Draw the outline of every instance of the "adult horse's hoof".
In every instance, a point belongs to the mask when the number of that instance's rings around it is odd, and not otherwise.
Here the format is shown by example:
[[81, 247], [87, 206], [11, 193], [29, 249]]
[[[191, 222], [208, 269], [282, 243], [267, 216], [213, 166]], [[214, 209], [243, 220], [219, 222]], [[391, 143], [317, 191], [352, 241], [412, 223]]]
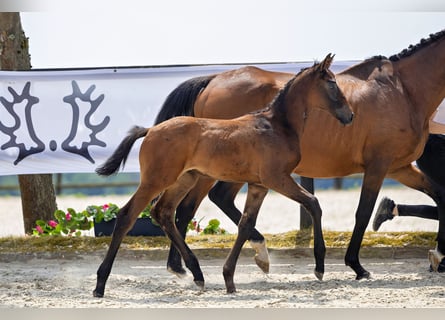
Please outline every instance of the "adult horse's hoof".
[[103, 292], [101, 293], [97, 292], [97, 290], [95, 290], [94, 289], [93, 294], [94, 297], [103, 298], [104, 294]]
[[226, 289], [227, 294], [232, 294], [236, 293], [236, 288], [234, 287], [227, 287], [227, 291]]
[[251, 247], [255, 250], [256, 254], [254, 258], [255, 262], [260, 269], [265, 273], [269, 273], [269, 269], [270, 265], [269, 256], [265, 240], [261, 241], [257, 241], [249, 240]]
[[194, 280], [194, 283], [202, 290], [204, 290], [204, 284], [205, 284], [204, 280]]
[[432, 250], [429, 250], [428, 254], [428, 258], [430, 262], [430, 269], [435, 272], [444, 272], [445, 270], [445, 255], [442, 254], [436, 249]]
[[322, 272], [321, 272], [314, 270], [314, 273], [317, 279], [321, 281], [323, 280], [324, 273]]
[[167, 267], [167, 271], [168, 271], [173, 274], [174, 274], [180, 278], [184, 278], [187, 274], [187, 273], [185, 269], [181, 267], [180, 269], [175, 269], [168, 265]]
[[357, 273], [356, 280], [366, 279], [369, 279], [371, 275], [370, 272], [369, 272], [365, 270], [362, 273], [358, 274]]

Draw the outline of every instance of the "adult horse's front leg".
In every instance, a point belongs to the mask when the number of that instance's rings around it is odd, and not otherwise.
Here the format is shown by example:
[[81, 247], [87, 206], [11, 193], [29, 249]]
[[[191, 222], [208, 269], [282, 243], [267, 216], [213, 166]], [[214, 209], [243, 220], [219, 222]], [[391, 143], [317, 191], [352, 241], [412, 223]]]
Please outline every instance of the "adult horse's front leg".
[[225, 263], [223, 269], [223, 274], [226, 286], [227, 293], [234, 293], [236, 290], [233, 278], [238, 258], [242, 248], [245, 242], [249, 237], [255, 225], [258, 213], [262, 203], [269, 189], [259, 185], [249, 185], [247, 195], [244, 212], [238, 225], [238, 235]]
[[116, 223], [114, 229], [110, 245], [105, 257], [97, 272], [97, 281], [95, 290], [93, 292], [93, 296], [98, 297], [103, 297], [106, 283], [111, 271], [113, 263], [121, 243], [124, 237], [133, 226], [138, 216], [143, 210], [149, 202], [148, 197], [145, 197], [145, 192], [141, 191], [141, 187], [139, 187], [135, 194], [125, 206], [121, 208], [117, 215]]
[[345, 255], [345, 264], [350, 267], [356, 272], [356, 280], [370, 277], [370, 273], [362, 267], [359, 261], [359, 253], [364, 234], [369, 222], [377, 197], [385, 176], [385, 174], [382, 169], [380, 173], [376, 170], [366, 170], [364, 174], [363, 182], [358, 206], [355, 217], [355, 224], [350, 242]]
[[[214, 187], [209, 191], [209, 199], [213, 202], [237, 225], [238, 225], [242, 215], [240, 211], [236, 207], [234, 201], [236, 196], [244, 183], [235, 183], [218, 181]], [[248, 239], [251, 246], [256, 252], [254, 259], [259, 268], [265, 273], [269, 273], [269, 256], [264, 236], [254, 227]]]

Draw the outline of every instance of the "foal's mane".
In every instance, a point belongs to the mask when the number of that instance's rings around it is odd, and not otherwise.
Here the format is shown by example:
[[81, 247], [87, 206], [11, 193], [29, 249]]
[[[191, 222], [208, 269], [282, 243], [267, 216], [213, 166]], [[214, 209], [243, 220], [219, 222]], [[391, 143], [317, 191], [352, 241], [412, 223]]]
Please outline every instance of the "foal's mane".
[[319, 64], [319, 62], [314, 62], [314, 65], [310, 67], [301, 68], [299, 72], [292, 77], [285, 85], [275, 96], [273, 100], [263, 109], [258, 111], [254, 111], [253, 113], [261, 112], [266, 111], [272, 108], [272, 107], [277, 108], [281, 108], [285, 101], [285, 98], [295, 80], [305, 71], [309, 69], [313, 68]]
[[430, 34], [429, 38], [426, 39], [422, 38], [419, 43], [415, 44], [416, 45], [411, 45], [400, 52], [391, 56], [387, 58], [384, 56], [378, 55], [380, 56], [375, 56], [370, 59], [380, 59], [378, 60], [388, 59], [391, 61], [397, 61], [401, 59], [409, 56], [421, 49], [445, 37], [445, 30], [443, 30], [433, 34]]

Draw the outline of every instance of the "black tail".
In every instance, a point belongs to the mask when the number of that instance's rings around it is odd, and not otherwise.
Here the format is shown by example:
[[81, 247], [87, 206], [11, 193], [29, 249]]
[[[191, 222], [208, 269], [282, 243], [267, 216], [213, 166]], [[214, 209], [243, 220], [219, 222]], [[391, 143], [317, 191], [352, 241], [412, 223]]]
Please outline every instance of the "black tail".
[[155, 120], [155, 125], [174, 117], [179, 116], [193, 116], [193, 107], [197, 97], [200, 93], [217, 74], [212, 75], [197, 77], [187, 80], [182, 83], [177, 87], [168, 95], [159, 112]]
[[98, 175], [109, 176], [113, 174], [116, 174], [121, 166], [121, 164], [123, 168], [133, 145], [136, 140], [143, 137], [147, 134], [149, 129], [137, 126], [134, 126], [129, 132], [127, 136], [124, 138], [115, 151], [107, 160], [104, 164], [100, 166], [95, 170]]

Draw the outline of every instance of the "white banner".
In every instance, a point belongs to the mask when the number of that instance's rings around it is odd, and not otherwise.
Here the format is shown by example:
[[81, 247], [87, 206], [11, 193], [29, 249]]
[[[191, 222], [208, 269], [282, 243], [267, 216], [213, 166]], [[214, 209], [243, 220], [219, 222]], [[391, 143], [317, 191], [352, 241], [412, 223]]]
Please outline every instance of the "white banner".
[[[150, 127], [167, 95], [182, 82], [193, 77], [220, 72], [241, 67], [243, 65], [209, 65], [207, 66], [185, 66], [60, 70], [16, 72], [0, 71], [0, 175], [7, 175], [45, 173], [92, 172], [111, 155], [131, 127], [135, 125]], [[309, 67], [314, 62], [300, 63], [258, 64], [262, 69], [296, 73], [303, 67]], [[133, 148], [123, 172], [139, 172], [138, 155], [140, 141]], [[335, 62], [332, 69], [335, 73], [357, 62]]]

